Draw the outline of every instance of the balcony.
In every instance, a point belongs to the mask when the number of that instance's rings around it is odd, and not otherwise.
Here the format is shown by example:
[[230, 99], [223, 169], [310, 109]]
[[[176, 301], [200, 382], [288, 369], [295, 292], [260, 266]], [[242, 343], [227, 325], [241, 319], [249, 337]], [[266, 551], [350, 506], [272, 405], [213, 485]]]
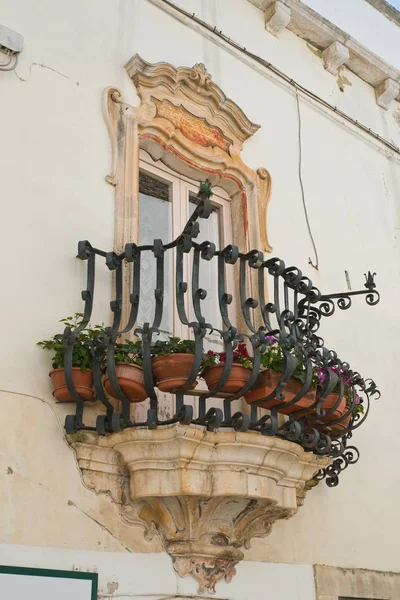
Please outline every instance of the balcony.
[[[258, 250], [243, 253], [232, 244], [218, 251], [212, 241], [196, 243], [201, 220], [209, 218], [212, 208], [208, 183], [201, 184], [196, 209], [178, 239], [165, 245], [161, 239], [146, 247], [128, 243], [123, 254], [99, 250], [86, 241], [78, 243], [78, 257], [87, 263], [87, 288], [81, 293], [84, 304], [82, 321], [56, 337], [63, 350], [65, 379], [56, 391], [75, 404], [75, 412], [66, 417], [65, 428], [77, 455], [86, 485], [98, 492], [108, 493], [120, 507], [121, 518], [127, 523], [143, 525], [146, 537], [159, 534], [181, 577], [190, 573], [199, 581], [200, 591], [214, 591], [216, 583], [223, 578], [229, 581], [252, 538], [267, 535], [276, 520], [293, 516], [304, 501], [306, 491], [323, 479], [330, 488], [338, 485], [340, 473], [360, 457], [350, 440], [369, 415], [371, 398], [381, 395], [372, 379], [364, 379], [324, 343], [318, 332], [324, 319], [351, 306], [353, 297], [361, 295], [371, 307], [380, 301], [372, 273], [368, 273], [364, 290], [323, 295], [301, 271], [277, 258], [266, 259]], [[110, 306], [114, 316], [112, 325], [87, 334], [95, 295], [95, 270], [98, 257], [104, 260], [115, 281], [115, 297]], [[156, 266], [155, 304], [152, 322], [137, 323], [139, 307], [143, 297], [141, 282], [141, 258], [152, 255]], [[162, 339], [160, 327], [165, 309], [165, 281], [174, 276], [174, 311], [188, 334], [183, 342]], [[208, 293], [200, 284], [205, 263], [216, 270], [219, 327], [207, 322], [202, 309]], [[80, 344], [90, 357], [89, 384], [76, 385], [74, 352]], [[105, 414], [98, 414], [95, 427], [85, 425], [85, 402], [93, 397], [103, 404]], [[156, 387], [172, 395], [173, 416], [163, 416]], [[147, 419], [134, 419], [132, 407], [139, 402], [147, 407]], [[227, 287], [227, 270], [233, 270], [237, 293]], [[218, 352], [209, 350], [208, 340], [211, 333], [219, 339]], [[164, 380], [156, 367], [162, 357], [167, 365]], [[128, 292], [124, 287], [127, 271], [133, 286]], [[167, 271], [169, 255], [173, 255], [174, 273]], [[172, 372], [171, 356], [179, 364], [178, 374]], [[132, 378], [122, 367], [136, 367]]]

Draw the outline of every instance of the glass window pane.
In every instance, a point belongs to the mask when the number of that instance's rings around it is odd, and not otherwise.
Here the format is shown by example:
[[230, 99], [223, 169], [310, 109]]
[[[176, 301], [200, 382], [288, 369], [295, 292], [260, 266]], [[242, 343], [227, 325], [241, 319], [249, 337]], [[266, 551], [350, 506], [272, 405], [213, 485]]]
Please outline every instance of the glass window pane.
[[[220, 314], [218, 298], [218, 265], [217, 258], [214, 258], [210, 261], [200, 259], [200, 267], [199, 284], [201, 288], [207, 290], [207, 297], [201, 303], [202, 313], [208, 323], [219, 329], [223, 329], [223, 325], [222, 318]], [[205, 241], [209, 241], [215, 243], [217, 249], [221, 247], [220, 240], [220, 209], [215, 208], [207, 219], [199, 219], [200, 232], [195, 241], [199, 243]], [[221, 341], [220, 337], [217, 332], [212, 334], [207, 334], [206, 339], [205, 348], [220, 351]], [[190, 194], [189, 199], [189, 215], [192, 215], [196, 207], [196, 201], [194, 195]], [[193, 308], [191, 305], [191, 318], [195, 320]]]
[[[140, 172], [139, 181], [139, 245], [152, 244], [155, 239], [161, 239], [165, 244], [173, 240], [172, 225], [172, 219], [171, 184], [156, 178], [144, 172]], [[156, 284], [156, 260], [152, 251], [144, 251], [141, 257], [141, 293], [138, 318], [138, 325], [142, 326], [144, 322], [152, 323], [154, 318], [155, 302], [154, 292]], [[171, 334], [173, 330], [173, 268], [172, 251], [166, 251], [164, 259], [164, 304], [163, 315], [160, 328], [163, 332]]]

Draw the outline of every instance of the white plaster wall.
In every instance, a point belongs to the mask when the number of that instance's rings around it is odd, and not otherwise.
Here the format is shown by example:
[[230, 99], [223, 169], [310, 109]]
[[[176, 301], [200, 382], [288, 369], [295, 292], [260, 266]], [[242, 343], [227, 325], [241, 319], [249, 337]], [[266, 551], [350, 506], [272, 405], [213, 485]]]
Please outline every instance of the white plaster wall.
[[[252, 168], [267, 167], [272, 175], [273, 191], [269, 214], [269, 231], [274, 253], [301, 267], [326, 293], [346, 288], [344, 270], [348, 270], [353, 288], [361, 287], [365, 270], [377, 271], [382, 302], [373, 309], [356, 300], [353, 309], [326, 321], [322, 332], [328, 343], [362, 373], [373, 377], [382, 389], [382, 400], [374, 404], [370, 419], [354, 438], [362, 453], [360, 463], [343, 474], [340, 486], [332, 491], [322, 484], [309, 494], [305, 506], [292, 521], [278, 523], [269, 539], [256, 541], [246, 557], [250, 560], [334, 565], [398, 571], [399, 535], [396, 500], [400, 492], [400, 482], [397, 476], [400, 445], [396, 426], [397, 402], [399, 273], [398, 214], [400, 168], [398, 158], [391, 159], [380, 145], [302, 100], [303, 167], [306, 201], [321, 263], [318, 273], [307, 264], [313, 252], [306, 228], [298, 179], [297, 113], [293, 92], [273, 79], [254, 71], [239, 59], [144, 0], [41, 2], [1, 1], [1, 22], [25, 35], [26, 45], [16, 73], [0, 73], [0, 168], [1, 172], [3, 284], [2, 305], [1, 388], [9, 391], [1, 396], [0, 471], [1, 539], [4, 543], [90, 551], [121, 551], [121, 543], [132, 552], [157, 552], [161, 547], [143, 542], [140, 531], [122, 526], [110, 499], [96, 496], [82, 487], [72, 453], [64, 444], [56, 416], [39, 398], [52, 404], [47, 358], [34, 343], [54, 333], [57, 319], [81, 309], [80, 292], [85, 286], [84, 266], [75, 257], [77, 240], [88, 239], [96, 246], [111, 250], [113, 239], [113, 188], [103, 181], [110, 167], [110, 146], [101, 113], [101, 93], [109, 84], [119, 86], [127, 102], [137, 102], [134, 88], [122, 67], [136, 51], [150, 62], [163, 60], [181, 66], [203, 62], [227, 95], [235, 100], [261, 129], [245, 146], [243, 156]], [[218, 2], [180, 1], [252, 50], [264, 56], [295, 79], [389, 139], [400, 142], [399, 109], [395, 104], [387, 114], [375, 104], [374, 90], [351, 73], [345, 73], [349, 83], [341, 93], [336, 79], [324, 70], [320, 58], [290, 32], [284, 32], [279, 40], [265, 33], [261, 11], [243, 0], [222, 0]], [[95, 320], [108, 319], [109, 279], [105, 270], [98, 275]], [[237, 579], [229, 586], [229, 597], [246, 597]], [[264, 564], [262, 574], [269, 577], [274, 568]], [[52, 551], [61, 568], [63, 553]], [[254, 567], [240, 565], [239, 575]], [[103, 554], [96, 554], [95, 564], [101, 564]], [[165, 555], [155, 560], [170, 561]], [[283, 574], [284, 586], [290, 578]]]

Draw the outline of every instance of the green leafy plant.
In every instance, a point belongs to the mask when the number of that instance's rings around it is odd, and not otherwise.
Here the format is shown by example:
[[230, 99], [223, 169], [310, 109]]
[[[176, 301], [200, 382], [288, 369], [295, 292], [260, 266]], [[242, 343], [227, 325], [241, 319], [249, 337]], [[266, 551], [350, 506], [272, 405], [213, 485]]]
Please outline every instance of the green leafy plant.
[[200, 183], [199, 190], [199, 195], [205, 196], [209, 199], [213, 194], [210, 183], [208, 179], [206, 179], [206, 180]]
[[[245, 343], [238, 343], [237, 349], [233, 351], [233, 363], [237, 363], [240, 364], [246, 368], [252, 368], [252, 360], [249, 354]], [[211, 366], [225, 363], [226, 359], [226, 353], [224, 352], [217, 353], [211, 350], [209, 350], [203, 357], [201, 368], [203, 370]]]
[[[270, 369], [276, 372], [283, 373], [284, 369], [284, 357], [282, 349], [277, 340], [274, 336], [266, 336], [266, 339], [269, 343], [265, 352], [261, 356], [261, 365], [263, 370]], [[304, 385], [306, 378], [306, 366], [303, 354], [297, 355], [297, 363], [296, 368], [291, 377], [299, 381]], [[317, 388], [319, 381], [317, 374], [314, 370], [309, 390]]]
[[138, 340], [134, 342], [126, 340], [120, 343], [116, 343], [115, 348], [115, 361], [134, 365], [143, 366], [142, 342]]
[[171, 336], [167, 341], [157, 340], [151, 348], [151, 355], [154, 357], [180, 353], [187, 354], [195, 354], [195, 340], [181, 339], [179, 337]]
[[[88, 346], [88, 342], [96, 337], [104, 331], [104, 326], [96, 325], [92, 327], [88, 326], [78, 334], [73, 347], [72, 358], [72, 366], [80, 368], [83, 373], [92, 367], [92, 356]], [[52, 365], [53, 369], [64, 368], [64, 360], [65, 348], [58, 334], [47, 340], [38, 342], [37, 345], [53, 353], [52, 360]], [[59, 322], [64, 324], [65, 327], [69, 327], [73, 330], [83, 323], [83, 313], [76, 313], [74, 316], [61, 319]]]

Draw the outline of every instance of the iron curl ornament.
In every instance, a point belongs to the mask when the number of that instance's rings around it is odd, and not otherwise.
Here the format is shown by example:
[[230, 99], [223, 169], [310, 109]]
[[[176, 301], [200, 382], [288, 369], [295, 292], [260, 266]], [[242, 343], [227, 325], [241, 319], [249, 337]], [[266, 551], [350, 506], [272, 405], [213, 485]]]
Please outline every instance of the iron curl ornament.
[[[217, 250], [214, 241], [196, 242], [200, 229], [200, 220], [208, 218], [212, 212], [211, 189], [207, 181], [200, 185], [196, 208], [179, 237], [168, 244], [158, 239], [147, 245], [127, 244], [123, 253], [105, 252], [92, 246], [87, 240], [78, 243], [78, 257], [87, 263], [87, 286], [81, 294], [84, 305], [82, 322], [75, 329], [68, 327], [59, 337], [64, 346], [64, 364], [67, 389], [76, 404], [75, 413], [66, 416], [65, 427], [67, 434], [96, 429], [100, 435], [108, 435], [132, 427], [145, 427], [151, 429], [175, 423], [202, 426], [211, 431], [221, 428], [231, 428], [239, 432], [248, 431], [268, 436], [276, 436], [295, 442], [311, 453], [332, 457], [332, 464], [317, 475], [331, 487], [338, 485], [340, 472], [359, 460], [359, 451], [348, 442], [368, 416], [372, 397], [381, 397], [374, 380], [364, 379], [334, 352], [326, 347], [323, 339], [317, 334], [323, 318], [332, 316], [337, 308], [343, 311], [351, 307], [353, 296], [364, 295], [368, 305], [372, 306], [380, 302], [374, 279], [375, 273], [368, 272], [364, 290], [323, 295], [297, 267], [287, 265], [277, 256], [265, 260], [262, 252], [255, 250], [243, 253], [233, 244]], [[160, 328], [165, 308], [165, 283], [174, 276], [174, 311], [194, 342], [194, 357], [193, 366], [184, 385], [172, 391], [174, 414], [169, 419], [162, 418], [152, 368], [152, 346], [161, 332]], [[75, 341], [90, 321], [94, 302], [96, 261], [102, 258], [114, 279], [114, 297], [110, 304], [113, 315], [112, 324], [87, 343], [93, 360], [92, 366], [95, 396], [105, 407], [105, 413], [97, 417], [96, 428], [84, 426], [84, 401], [76, 390], [72, 376], [72, 354]], [[144, 382], [148, 397], [147, 419], [143, 421], [133, 421], [131, 414], [131, 403], [119, 384], [116, 371], [115, 344], [128, 333], [133, 333], [142, 343]], [[283, 357], [283, 368], [271, 393], [253, 402], [248, 411], [244, 409], [233, 412], [231, 404], [252, 390], [262, 369], [262, 357], [272, 343], [278, 346]], [[211, 333], [218, 335], [225, 357], [221, 376], [212, 390], [191, 389], [199, 375], [206, 348], [205, 341]], [[141, 286], [141, 259], [152, 255], [155, 263], [154, 309], [152, 319], [138, 326], [138, 316], [143, 294]], [[200, 286], [202, 267], [206, 262], [216, 267], [220, 327], [208, 322], [203, 313], [203, 304], [208, 292]], [[221, 391], [231, 372], [234, 361], [234, 353], [239, 343], [246, 343], [251, 357], [250, 376], [239, 392], [229, 394]], [[296, 367], [300, 355], [304, 368], [304, 380], [298, 392], [290, 397], [284, 393]], [[130, 307], [127, 321], [123, 323], [124, 276], [125, 269], [131, 269]], [[234, 309], [232, 290], [228, 289], [227, 269], [234, 269], [239, 283], [239, 295]], [[309, 393], [315, 373], [320, 379], [318, 391], [312, 404], [305, 409], [300, 401]], [[102, 385], [105, 371], [115, 398], [120, 401], [120, 411], [115, 409]], [[324, 401], [336, 389], [337, 401], [327, 409]], [[174, 254], [174, 273], [168, 271], [166, 257]], [[238, 311], [246, 328], [241, 332], [236, 325]], [[346, 392], [346, 410], [340, 414], [337, 410]], [[274, 399], [275, 403], [268, 411], [259, 407]], [[187, 397], [195, 397], [195, 407], [187, 402]], [[190, 282], [186, 281], [188, 270], [184, 267], [190, 263]], [[256, 282], [252, 289], [253, 298], [248, 292], [251, 282]], [[356, 408], [362, 402], [363, 412]]]

